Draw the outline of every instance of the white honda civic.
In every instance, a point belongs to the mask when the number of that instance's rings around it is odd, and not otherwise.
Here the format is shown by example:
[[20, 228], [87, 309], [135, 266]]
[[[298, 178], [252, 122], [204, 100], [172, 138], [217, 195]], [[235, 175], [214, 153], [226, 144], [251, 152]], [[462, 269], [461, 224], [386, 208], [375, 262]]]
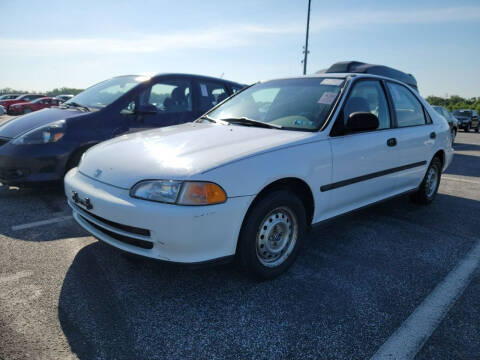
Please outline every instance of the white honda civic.
[[266, 81], [251, 86], [222, 102], [195, 122], [125, 135], [95, 146], [86, 152], [77, 168], [72, 169], [65, 177], [65, 191], [76, 221], [95, 237], [126, 252], [166, 261], [191, 264], [236, 258], [246, 271], [257, 278], [268, 279], [280, 275], [294, 262], [310, 226], [351, 211], [408, 192], [414, 202], [429, 204], [435, 197], [443, 170], [449, 165], [453, 154], [449, 125], [414, 89], [395, 79], [366, 74], [324, 74], [312, 76]]

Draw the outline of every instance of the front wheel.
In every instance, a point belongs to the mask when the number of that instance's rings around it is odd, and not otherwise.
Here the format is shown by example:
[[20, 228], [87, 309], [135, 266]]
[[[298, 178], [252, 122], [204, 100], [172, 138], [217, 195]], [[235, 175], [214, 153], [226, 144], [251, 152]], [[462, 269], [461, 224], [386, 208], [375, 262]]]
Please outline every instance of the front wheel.
[[454, 128], [452, 131], [452, 147], [454, 144], [457, 132], [456, 128], [455, 130]]
[[436, 195], [440, 184], [441, 176], [442, 164], [439, 158], [435, 157], [432, 161], [421, 184], [419, 188], [416, 192], [411, 195], [411, 200], [416, 203], [424, 204], [428, 204], [432, 202]]
[[293, 263], [306, 236], [307, 223], [305, 209], [300, 199], [293, 193], [287, 190], [275, 190], [262, 197], [247, 214], [240, 233], [237, 249], [237, 257], [242, 268], [253, 277], [260, 280], [273, 279], [287, 270]]
[[480, 128], [480, 124], [478, 125], [477, 126], [475, 130], [475, 132], [477, 132], [478, 133]]
[[470, 124], [467, 124], [467, 125], [464, 129], [465, 132], [469, 132], [470, 128]]

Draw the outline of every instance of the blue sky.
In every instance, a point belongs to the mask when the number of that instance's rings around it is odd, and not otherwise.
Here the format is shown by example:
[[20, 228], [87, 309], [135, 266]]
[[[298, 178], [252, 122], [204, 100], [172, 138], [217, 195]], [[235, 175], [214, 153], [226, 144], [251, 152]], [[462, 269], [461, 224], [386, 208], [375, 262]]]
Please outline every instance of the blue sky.
[[[142, 0], [132, 1], [113, 0], [54, 1], [12, 1], [0, 0], [0, 12], [2, 19], [0, 30], [0, 89], [7, 86], [31, 90], [48, 90], [58, 86], [85, 87], [115, 75], [138, 73], [183, 72], [220, 76], [240, 82], [249, 83], [263, 79], [299, 75], [302, 70], [302, 47], [304, 42], [307, 0], [247, 0], [231, 1], [187, 0], [165, 1]], [[307, 72], [311, 73], [342, 60], [357, 60], [388, 65], [416, 75], [422, 95], [444, 95], [480, 96], [480, 1], [407, 0], [399, 1], [340, 0], [336, 1], [312, 0], [310, 51]]]

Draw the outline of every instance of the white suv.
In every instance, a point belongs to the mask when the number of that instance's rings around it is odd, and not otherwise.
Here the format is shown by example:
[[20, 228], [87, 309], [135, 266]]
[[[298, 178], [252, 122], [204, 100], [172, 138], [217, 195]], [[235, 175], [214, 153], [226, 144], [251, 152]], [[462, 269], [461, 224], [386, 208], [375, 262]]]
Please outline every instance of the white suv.
[[65, 190], [76, 221], [97, 238], [124, 251], [152, 258], [179, 263], [200, 263], [237, 257], [244, 269], [257, 278], [268, 279], [279, 275], [293, 263], [311, 225], [400, 194], [409, 193], [415, 202], [426, 204], [433, 200], [438, 188], [442, 171], [449, 165], [453, 154], [449, 125], [413, 89], [401, 82], [385, 77], [363, 74], [326, 74], [259, 82], [224, 101], [195, 122], [127, 135], [99, 144], [86, 152], [79, 166], [68, 173], [65, 179]]

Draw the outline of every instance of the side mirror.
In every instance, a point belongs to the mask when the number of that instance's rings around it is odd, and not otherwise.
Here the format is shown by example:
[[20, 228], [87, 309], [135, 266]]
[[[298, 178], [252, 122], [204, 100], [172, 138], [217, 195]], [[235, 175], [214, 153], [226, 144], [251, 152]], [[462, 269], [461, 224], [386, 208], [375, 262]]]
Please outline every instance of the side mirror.
[[138, 109], [137, 107], [136, 113], [141, 114], [157, 114], [158, 111], [155, 105], [149, 104], [142, 104], [144, 105], [139, 105]]
[[377, 116], [371, 113], [367, 112], [354, 112], [349, 115], [347, 122], [347, 130], [354, 132], [359, 132], [373, 130], [377, 129], [379, 126], [379, 121]]

